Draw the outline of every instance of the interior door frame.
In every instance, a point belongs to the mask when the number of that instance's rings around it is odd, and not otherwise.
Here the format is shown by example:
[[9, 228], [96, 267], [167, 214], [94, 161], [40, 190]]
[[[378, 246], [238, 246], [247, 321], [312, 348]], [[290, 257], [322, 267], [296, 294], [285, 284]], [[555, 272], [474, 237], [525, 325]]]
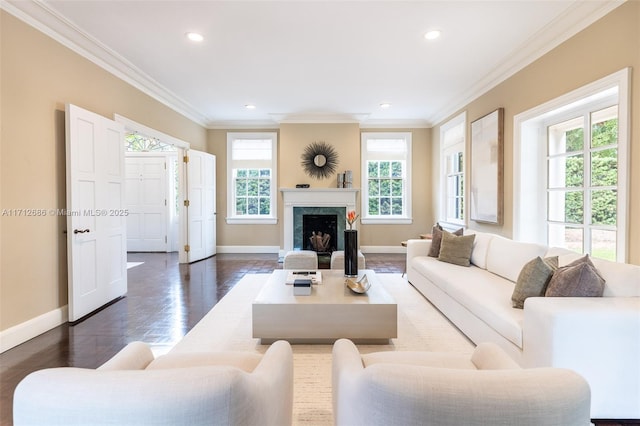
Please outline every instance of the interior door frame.
[[[187, 192], [186, 180], [186, 176], [184, 164], [180, 159], [184, 159], [186, 153], [190, 148], [190, 144], [187, 142], [163, 133], [120, 115], [114, 113], [114, 120], [124, 125], [125, 131], [136, 132], [155, 138], [165, 143], [175, 146], [177, 150], [178, 165], [178, 190], [180, 199], [185, 200]], [[186, 232], [187, 220], [187, 210], [183, 203], [180, 207], [179, 223], [178, 228], [178, 242], [179, 263], [188, 263], [188, 253], [184, 250], [188, 243], [188, 233]], [[122, 148], [124, 151], [124, 143]]]
[[164, 174], [165, 182], [165, 187], [163, 188], [165, 192], [165, 199], [164, 212], [166, 219], [164, 223], [164, 230], [166, 237], [165, 248], [164, 252], [172, 252], [171, 247], [179, 245], [172, 240], [174, 239], [171, 232], [172, 225], [171, 220], [173, 206], [171, 196], [172, 191], [170, 186], [173, 182], [172, 167], [171, 163], [177, 159], [177, 154], [173, 151], [141, 152], [125, 151], [125, 173], [127, 170], [127, 158], [155, 158], [162, 159], [165, 164]]

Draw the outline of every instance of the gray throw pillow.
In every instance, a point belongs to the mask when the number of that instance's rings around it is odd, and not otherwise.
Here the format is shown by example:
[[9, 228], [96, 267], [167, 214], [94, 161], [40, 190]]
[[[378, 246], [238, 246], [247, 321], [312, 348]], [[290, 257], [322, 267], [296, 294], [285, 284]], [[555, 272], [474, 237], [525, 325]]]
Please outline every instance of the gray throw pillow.
[[473, 245], [475, 238], [475, 234], [464, 236], [458, 236], [443, 230], [441, 245], [438, 260], [462, 266], [470, 266], [470, 257], [473, 249]]
[[[437, 222], [432, 229], [432, 235], [431, 246], [429, 251], [428, 256], [433, 257], [438, 257], [440, 252], [442, 237], [444, 231], [442, 227]], [[457, 230], [452, 234], [459, 236], [462, 236], [465, 229], [461, 228]]]
[[547, 287], [545, 297], [602, 297], [604, 290], [605, 281], [599, 273], [587, 255], [559, 269], [553, 275]]
[[437, 222], [432, 228], [431, 235], [432, 233], [431, 245], [427, 256], [434, 257], [438, 257], [442, 236], [442, 232], [443, 228]]
[[547, 286], [555, 271], [558, 267], [558, 256], [543, 259], [539, 256], [524, 265], [518, 277], [512, 296], [512, 306], [523, 310], [524, 302], [528, 297], [544, 297]]

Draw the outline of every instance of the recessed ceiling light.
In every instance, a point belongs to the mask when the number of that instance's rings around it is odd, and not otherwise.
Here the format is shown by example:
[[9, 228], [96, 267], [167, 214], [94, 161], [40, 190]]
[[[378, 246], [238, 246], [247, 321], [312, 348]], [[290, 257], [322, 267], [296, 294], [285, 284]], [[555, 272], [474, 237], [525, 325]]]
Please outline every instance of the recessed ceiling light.
[[204, 39], [204, 37], [200, 34], [193, 32], [188, 32], [185, 34], [188, 39], [194, 42], [202, 42]]
[[430, 40], [434, 40], [440, 37], [441, 35], [441, 31], [439, 30], [431, 30], [424, 34], [425, 39]]
[[381, 103], [379, 106], [384, 109], [390, 108], [391, 104], [389, 103]]
[[245, 107], [247, 109], [253, 110], [251, 109], [256, 109], [256, 106], [252, 104], [246, 104]]

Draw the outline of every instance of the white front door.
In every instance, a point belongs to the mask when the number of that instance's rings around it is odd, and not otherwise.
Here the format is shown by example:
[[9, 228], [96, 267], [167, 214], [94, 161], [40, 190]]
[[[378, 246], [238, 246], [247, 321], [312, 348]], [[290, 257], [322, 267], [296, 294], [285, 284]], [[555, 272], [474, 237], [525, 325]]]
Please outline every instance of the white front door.
[[187, 213], [188, 241], [189, 249], [187, 253], [189, 263], [194, 262], [212, 256], [216, 254], [216, 183], [215, 178], [216, 170], [216, 157], [210, 154], [190, 149], [187, 153], [189, 160], [187, 164], [187, 174], [188, 202]]
[[67, 103], [66, 112], [67, 233], [69, 321], [76, 321], [127, 292], [126, 253], [126, 210], [124, 201], [124, 129], [121, 124]]
[[168, 215], [167, 176], [168, 172], [166, 156], [137, 155], [127, 154], [125, 159], [126, 171], [126, 205], [128, 212], [127, 219], [127, 251], [153, 252], [168, 252]]

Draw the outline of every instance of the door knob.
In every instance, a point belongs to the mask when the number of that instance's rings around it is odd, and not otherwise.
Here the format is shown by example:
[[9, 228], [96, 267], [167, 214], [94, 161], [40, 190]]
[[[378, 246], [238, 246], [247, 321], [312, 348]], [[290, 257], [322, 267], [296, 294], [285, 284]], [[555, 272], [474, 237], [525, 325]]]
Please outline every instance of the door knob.
[[83, 233], [89, 233], [90, 231], [90, 229], [86, 229], [82, 230], [74, 229], [74, 234]]

